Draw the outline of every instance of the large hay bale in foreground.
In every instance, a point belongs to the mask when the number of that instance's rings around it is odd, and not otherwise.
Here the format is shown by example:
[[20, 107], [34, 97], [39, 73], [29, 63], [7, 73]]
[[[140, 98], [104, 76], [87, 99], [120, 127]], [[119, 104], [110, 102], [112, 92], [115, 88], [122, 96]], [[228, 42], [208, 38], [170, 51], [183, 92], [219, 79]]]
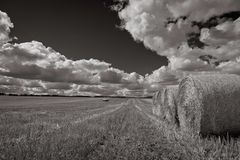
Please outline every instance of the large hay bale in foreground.
[[214, 75], [207, 75], [189, 76], [185, 78], [181, 81], [179, 86], [178, 105], [178, 113], [181, 130], [197, 134], [201, 133], [202, 135], [213, 134], [219, 135], [228, 133], [231, 134], [240, 134], [240, 76], [236, 75], [226, 74], [216, 74]]
[[153, 103], [154, 105], [153, 110], [153, 114], [157, 115], [159, 118], [160, 119], [168, 123], [172, 124], [176, 124], [178, 120], [177, 115], [177, 111], [176, 100], [178, 92], [178, 86], [176, 85], [172, 85], [174, 86], [167, 86], [162, 88], [157, 92], [155, 94], [153, 98]]

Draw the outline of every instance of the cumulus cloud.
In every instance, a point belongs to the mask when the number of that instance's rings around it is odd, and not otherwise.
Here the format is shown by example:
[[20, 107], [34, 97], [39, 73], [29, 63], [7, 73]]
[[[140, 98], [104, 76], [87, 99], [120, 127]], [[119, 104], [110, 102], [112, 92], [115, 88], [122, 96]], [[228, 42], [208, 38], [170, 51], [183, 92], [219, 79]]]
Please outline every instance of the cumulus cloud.
[[[210, 72], [219, 72], [240, 74], [240, 50], [239, 46], [240, 42], [240, 0], [234, 0], [223, 1], [215, 0], [174, 0], [170, 1], [166, 0], [115, 0], [120, 2], [114, 8], [118, 11], [121, 21], [122, 19], [121, 28], [126, 29], [132, 36], [134, 40], [142, 42], [149, 49], [154, 51], [161, 56], [166, 56], [169, 61], [168, 66], [163, 66], [149, 74], [143, 76], [136, 73], [127, 73], [122, 70], [115, 68], [109, 63], [95, 59], [83, 60], [71, 60], [58, 52], [38, 41], [34, 41], [17, 44], [12, 44], [9, 35], [13, 25], [6, 13], [0, 11], [0, 92], [21, 93], [76, 95], [99, 95], [146, 96], [159, 89], [162, 85], [177, 84], [181, 78], [188, 74], [206, 74]], [[127, 5], [123, 4], [127, 1]]]
[[[46, 47], [43, 43], [36, 41], [27, 42], [18, 44], [19, 43], [12, 44], [9, 37], [10, 29], [13, 25], [6, 13], [0, 12], [2, 30], [0, 30], [2, 37], [1, 36], [0, 59], [0, 92], [23, 94], [49, 94], [72, 95], [111, 95], [134, 96], [141, 96], [148, 95], [158, 88], [159, 86], [155, 81], [161, 82], [161, 84], [167, 83], [172, 83], [176, 81], [176, 78], [173, 73], [168, 73], [167, 69], [162, 69], [155, 71], [151, 74], [144, 77], [135, 72], [131, 73], [127, 73], [122, 70], [112, 67], [110, 63], [108, 63], [94, 59], [84, 60], [86, 59], [76, 60], [71, 60], [50, 47]], [[147, 37], [145, 41], [154, 47], [158, 48], [158, 43], [162, 41], [161, 37], [153, 37], [153, 39]], [[154, 17], [150, 17], [146, 14], [141, 18], [149, 18], [154, 20]], [[149, 28], [146, 26], [145, 30], [150, 30], [155, 28]], [[146, 24], [143, 21], [143, 26]]]
[[[238, 74], [238, 60], [240, 56], [239, 41], [240, 43], [240, 18], [240, 0], [234, 0], [223, 1], [215, 0], [174, 0], [170, 1], [166, 0], [118, 0], [119, 4], [114, 9], [118, 11], [119, 17], [122, 20], [121, 27], [129, 32], [132, 36], [134, 40], [143, 42], [146, 47], [158, 53], [159, 55], [168, 57], [169, 65], [167, 66], [170, 70], [183, 72], [201, 72], [206, 71], [221, 72], [234, 73]], [[149, 80], [155, 76], [150, 76]], [[161, 81], [160, 76], [156, 76]], [[152, 74], [156, 75], [157, 71]], [[123, 5], [125, 1], [127, 5]]]
[[10, 39], [9, 35], [10, 31], [10, 27], [11, 28], [13, 27], [13, 23], [11, 23], [10, 19], [6, 13], [1, 11], [0, 12], [0, 46], [5, 43], [9, 41]]
[[84, 60], [86, 59], [76, 60], [71, 60], [50, 47], [46, 47], [43, 43], [36, 41], [12, 44], [9, 36], [10, 30], [13, 26], [7, 14], [0, 11], [0, 92], [20, 94], [26, 94], [75, 95], [118, 95], [118, 91], [126, 89], [134, 90], [139, 89], [143, 92], [143, 87], [144, 77], [136, 73], [127, 73], [119, 69], [113, 68], [110, 63], [108, 63], [94, 59]]
[[41, 81], [37, 80], [30, 80], [15, 78], [4, 76], [0, 76], [0, 85], [13, 86], [22, 86], [32, 88], [43, 87], [43, 83], [42, 85]]
[[150, 93], [145, 90], [131, 90], [126, 88], [122, 88], [124, 89], [117, 90], [117, 95], [121, 96], [132, 97], [143, 97], [151, 95]]
[[43, 85], [42, 85], [41, 81], [35, 80], [27, 80], [23, 79], [15, 78], [4, 76], [0, 76], [0, 92], [2, 93], [6, 93], [23, 94], [47, 94], [44, 91]]
[[118, 69], [114, 68], [108, 68], [108, 69], [103, 71], [99, 73], [100, 81], [105, 83], [122, 84], [128, 85], [126, 84], [140, 83], [140, 81], [144, 81], [144, 77], [139, 74], [135, 72], [130, 73], [130, 74]]
[[172, 47], [178, 47], [182, 42], [187, 40], [185, 34], [189, 32], [192, 32], [196, 30], [196, 28], [192, 27], [188, 21], [180, 19], [174, 23], [168, 23], [169, 17], [172, 17], [172, 15], [167, 7], [167, 1], [149, 0], [150, 1], [140, 0], [130, 0], [126, 8], [122, 9], [119, 13], [119, 17], [122, 19], [123, 23], [122, 27], [129, 31], [135, 40], [142, 41], [146, 47], [158, 52], [158, 54], [165, 55], [163, 51], [167, 50]]
[[2, 50], [0, 52], [0, 74], [11, 77], [29, 79], [35, 79], [52, 82], [64, 82], [82, 84], [94, 84], [99, 83], [99, 79], [95, 74], [106, 69], [111, 65], [108, 63], [93, 59], [87, 60], [79, 60], [75, 61], [67, 59], [65, 56], [53, 50], [52, 48], [46, 47], [40, 42], [33, 41], [19, 44], [11, 44], [7, 43], [2, 46]]
[[172, 13], [173, 17], [177, 18], [181, 16], [188, 16], [189, 18], [190, 19], [196, 21], [205, 21], [214, 16], [217, 16], [228, 12], [235, 11], [239, 11], [240, 9], [240, 2], [237, 0], [230, 0], [226, 1], [220, 0], [184, 0], [178, 1], [180, 0], [174, 0], [174, 1], [167, 4], [167, 6], [170, 12]]
[[107, 87], [102, 86], [104, 85], [80, 85], [71, 83], [61, 82], [49, 82], [38, 80], [32, 80], [16, 78], [4, 76], [0, 76], [0, 92], [10, 93], [21, 94], [29, 94], [50, 95], [69, 95], [73, 96], [82, 95], [91, 95], [89, 94], [96, 95], [110, 95], [115, 93], [113, 92], [117, 89], [116, 87], [114, 91], [112, 88], [114, 88], [113, 86]]
[[[85, 59], [73, 61], [67, 58], [49, 47], [45, 47], [41, 42], [33, 41], [24, 43], [16, 44], [7, 43], [3, 45], [0, 51], [0, 76], [1, 74], [0, 84], [5, 86], [5, 91], [9, 91], [12, 92], [19, 89], [24, 94], [28, 92], [30, 94], [34, 91], [38, 91], [35, 93], [50, 94], [73, 95], [106, 95], [117, 94], [117, 89], [122, 90], [120, 89], [126, 88], [137, 89], [142, 88], [140, 82], [144, 82], [144, 77], [136, 73], [127, 73], [121, 70], [111, 67], [111, 64], [94, 59], [84, 60]], [[35, 84], [35, 87], [30, 87], [30, 84]], [[18, 88], [22, 86], [22, 90]]]
[[240, 75], [240, 57], [236, 58], [236, 60], [227, 62], [225, 62], [221, 63], [217, 68], [221, 70], [226, 73], [229, 73], [236, 74]]
[[90, 93], [92, 93], [94, 95], [106, 95], [104, 96], [116, 95], [116, 91], [120, 89], [121, 88], [117, 85], [107, 84], [102, 84], [100, 85], [78, 85], [75, 89], [79, 92], [85, 92], [83, 91]]
[[239, 40], [240, 34], [240, 18], [239, 18], [234, 21], [227, 21], [223, 23], [209, 29], [207, 28], [203, 28], [201, 31], [201, 35], [200, 40], [205, 43], [209, 45], [217, 46], [224, 45], [230, 41]]
[[110, 68], [104, 71], [100, 72], [99, 77], [100, 75], [100, 81], [102, 82], [109, 83], [113, 83], [118, 84], [122, 83], [123, 79], [123, 78], [125, 75], [126, 74], [122, 71], [118, 69], [112, 68]]
[[168, 67], [164, 66], [163, 66], [158, 69], [152, 72], [152, 74], [148, 75], [148, 74], [144, 77], [146, 77], [146, 82], [147, 80], [149, 84], [158, 83], [163, 85], [166, 84], [177, 84], [179, 79], [183, 76], [183, 73], [173, 70], [170, 70]]

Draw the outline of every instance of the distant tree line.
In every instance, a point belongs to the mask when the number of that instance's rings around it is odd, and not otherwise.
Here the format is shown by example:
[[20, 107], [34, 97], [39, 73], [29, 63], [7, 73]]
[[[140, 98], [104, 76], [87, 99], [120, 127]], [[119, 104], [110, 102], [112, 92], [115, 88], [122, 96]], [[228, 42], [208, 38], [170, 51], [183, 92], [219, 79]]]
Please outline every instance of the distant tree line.
[[24, 94], [8, 93], [1, 93], [0, 91], [0, 96], [32, 96], [47, 97], [85, 97], [100, 98], [152, 98], [152, 96], [144, 96], [140, 97], [132, 96], [93, 96], [77, 95], [72, 96], [64, 95], [54, 95], [56, 94], [50, 95], [42, 95], [28, 94]]

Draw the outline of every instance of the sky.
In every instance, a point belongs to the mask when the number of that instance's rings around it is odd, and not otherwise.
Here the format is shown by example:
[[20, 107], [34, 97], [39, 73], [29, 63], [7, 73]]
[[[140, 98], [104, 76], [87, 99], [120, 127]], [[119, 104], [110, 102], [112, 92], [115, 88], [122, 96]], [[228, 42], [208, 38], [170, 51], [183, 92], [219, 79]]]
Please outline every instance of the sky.
[[75, 1], [71, 0], [67, 3], [63, 1], [33, 1], [25, 0], [23, 1], [17, 1], [13, 3], [10, 1], [5, 1], [1, 3], [1, 10], [7, 13], [14, 25], [14, 27], [11, 31], [11, 35], [15, 36], [19, 38], [17, 42], [28, 42], [34, 40], [42, 42], [47, 46], [50, 46], [70, 59], [74, 60], [95, 58], [104, 61], [112, 63], [114, 67], [119, 68], [127, 72], [136, 72], [143, 75], [149, 73], [163, 65], [167, 65], [167, 58], [159, 56], [150, 50], [145, 48], [142, 43], [135, 43], [132, 38], [126, 31], [118, 29], [116, 26], [120, 24], [121, 22], [116, 12], [112, 11], [109, 7], [114, 3], [110, 3], [109, 0], [88, 0], [83, 3], [79, 1]]
[[9, 1], [2, 2], [0, 8], [0, 92], [6, 93], [29, 94], [85, 95], [144, 96], [152, 95], [156, 90], [165, 85], [177, 85], [182, 78], [188, 75], [221, 73], [240, 74], [240, 0], [234, 0], [223, 1], [217, 0], [174, 0], [170, 1], [166, 0], [89, 0], [83, 3], [71, 1], [67, 3], [56, 1], [43, 1], [39, 2], [27, 1], [18, 1], [13, 3]]

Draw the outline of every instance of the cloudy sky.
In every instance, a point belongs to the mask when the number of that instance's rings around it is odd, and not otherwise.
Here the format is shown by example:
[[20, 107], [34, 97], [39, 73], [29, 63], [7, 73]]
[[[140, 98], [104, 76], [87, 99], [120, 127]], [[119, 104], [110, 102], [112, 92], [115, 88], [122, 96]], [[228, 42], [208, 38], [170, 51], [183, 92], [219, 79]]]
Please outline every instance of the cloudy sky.
[[182, 77], [191, 74], [225, 73], [240, 74], [240, 0], [234, 0], [126, 0], [89, 0], [83, 3], [70, 1], [66, 3], [58, 1], [35, 2], [26, 0], [12, 3], [9, 1], [1, 2], [0, 11], [0, 92], [7, 93], [32, 94], [90, 95], [108, 95], [137, 96], [150, 95], [163, 85], [177, 84]]

